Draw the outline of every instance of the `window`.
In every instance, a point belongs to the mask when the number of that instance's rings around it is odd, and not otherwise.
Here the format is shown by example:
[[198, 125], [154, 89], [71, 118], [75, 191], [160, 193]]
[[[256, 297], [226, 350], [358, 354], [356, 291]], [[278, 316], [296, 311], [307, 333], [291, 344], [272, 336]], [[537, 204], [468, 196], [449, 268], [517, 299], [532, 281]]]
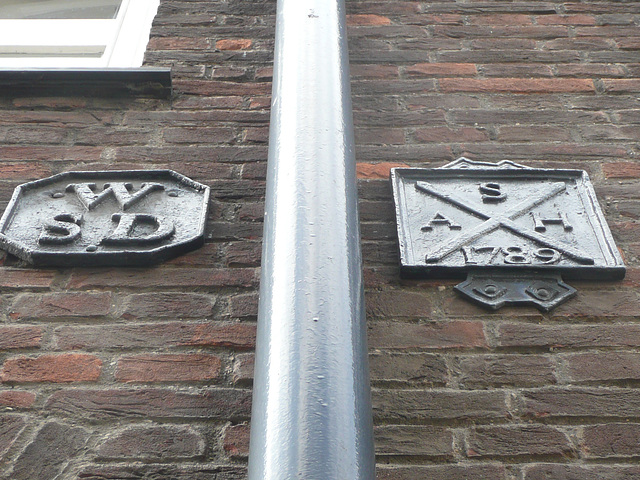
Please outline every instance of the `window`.
[[152, 21], [159, 4], [159, 0], [0, 0], [0, 68], [125, 68], [141, 66], [148, 39]]

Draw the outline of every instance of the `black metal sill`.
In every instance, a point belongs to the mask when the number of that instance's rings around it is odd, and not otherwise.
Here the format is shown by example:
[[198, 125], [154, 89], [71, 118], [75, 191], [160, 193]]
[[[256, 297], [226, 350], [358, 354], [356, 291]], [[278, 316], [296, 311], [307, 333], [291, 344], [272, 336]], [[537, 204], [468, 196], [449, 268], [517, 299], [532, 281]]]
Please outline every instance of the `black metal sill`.
[[93, 96], [106, 97], [139, 96], [157, 98], [170, 98], [172, 90], [171, 73], [170, 68], [134, 68], [130, 69], [0, 69], [0, 97], [9, 94], [14, 97], [21, 96]]

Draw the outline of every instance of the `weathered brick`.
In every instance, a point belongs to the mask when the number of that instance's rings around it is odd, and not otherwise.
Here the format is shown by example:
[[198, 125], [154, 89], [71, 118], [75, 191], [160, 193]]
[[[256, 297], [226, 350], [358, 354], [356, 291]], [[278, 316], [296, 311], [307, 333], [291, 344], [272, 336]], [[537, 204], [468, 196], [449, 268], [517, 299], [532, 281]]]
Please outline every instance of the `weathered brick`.
[[603, 466], [597, 465], [593, 466], [550, 464], [535, 465], [525, 466], [525, 480], [634, 480], [640, 477], [640, 466], [633, 465], [629, 466], [622, 465], [618, 466]]
[[222, 466], [218, 464], [184, 464], [170, 463], [159, 464], [148, 464], [110, 465], [92, 465], [84, 467], [78, 476], [83, 480], [146, 480], [152, 478], [178, 480], [210, 480], [216, 477], [221, 480], [244, 480], [247, 474], [245, 466]]
[[402, 317], [427, 318], [431, 316], [432, 305], [428, 297], [417, 292], [399, 291], [388, 291], [384, 292], [370, 291], [365, 293], [367, 314], [368, 318], [395, 318]]
[[189, 293], [145, 293], [126, 297], [123, 302], [124, 306], [122, 313], [123, 317], [128, 319], [141, 318], [164, 318], [168, 317], [181, 318], [203, 318], [211, 315], [216, 299], [206, 295]]
[[448, 379], [447, 367], [444, 359], [441, 355], [425, 354], [396, 354], [382, 353], [374, 354], [369, 357], [372, 381], [397, 382], [416, 384], [425, 384], [444, 385]]
[[586, 382], [631, 381], [636, 381], [640, 379], [640, 354], [625, 352], [599, 352], [597, 353], [584, 353], [565, 356], [563, 359], [567, 373], [571, 381], [576, 382]]
[[241, 354], [236, 356], [233, 366], [233, 372], [232, 376], [234, 383], [241, 385], [251, 383], [253, 379], [255, 359], [254, 354]]
[[403, 163], [395, 163], [384, 162], [373, 164], [363, 163], [357, 163], [356, 170], [358, 178], [363, 179], [382, 179], [387, 180], [389, 177], [391, 168], [401, 167], [408, 167], [408, 165]]
[[38, 357], [20, 357], [10, 358], [4, 362], [0, 376], [0, 380], [5, 383], [45, 382], [58, 383], [81, 382], [93, 382], [98, 380], [102, 369], [102, 360], [95, 356], [87, 354], [77, 354], [48, 355], [42, 355]]
[[118, 361], [115, 375], [116, 381], [131, 383], [164, 382], [181, 382], [218, 380], [221, 375], [221, 359], [215, 355], [201, 354], [155, 354], [153, 355], [139, 355], [122, 357]]
[[10, 478], [16, 480], [52, 479], [57, 477], [69, 463], [81, 455], [89, 437], [88, 432], [82, 428], [51, 421], [45, 424], [17, 459]]
[[640, 406], [640, 400], [635, 389], [621, 388], [552, 388], [548, 389], [522, 391], [526, 415], [542, 418], [573, 417], [637, 417]]
[[436, 76], [443, 76], [447, 77], [456, 76], [472, 76], [478, 74], [477, 69], [475, 64], [469, 63], [419, 63], [405, 68], [405, 73], [409, 75]]
[[414, 134], [415, 138], [418, 142], [453, 142], [457, 143], [462, 142], [476, 142], [489, 140], [489, 135], [486, 130], [471, 128], [466, 128], [452, 129], [448, 127], [417, 128]]
[[0, 326], [0, 350], [6, 350], [28, 348], [38, 348], [41, 344], [43, 333], [43, 329], [39, 327], [20, 327]]
[[247, 268], [222, 269], [210, 268], [181, 268], [161, 269], [118, 269], [100, 270], [90, 269], [73, 271], [69, 283], [69, 288], [78, 288], [116, 287], [123, 288], [130, 287], [135, 288], [198, 287], [244, 287], [255, 286], [257, 282], [256, 270]]
[[25, 294], [20, 295], [12, 305], [9, 315], [13, 320], [32, 319], [38, 318], [55, 319], [70, 317], [76, 318], [78, 317], [87, 318], [105, 316], [110, 312], [112, 304], [112, 295], [108, 292], [95, 293], [85, 292], [60, 293], [59, 292], [41, 295]]
[[375, 419], [389, 421], [401, 421], [419, 422], [441, 420], [455, 420], [459, 421], [473, 419], [504, 419], [508, 416], [505, 393], [498, 391], [485, 392], [481, 391], [470, 392], [443, 390], [373, 390], [373, 410]]
[[248, 39], [221, 39], [216, 42], [215, 47], [220, 50], [246, 50], [251, 48], [253, 44], [252, 40]]
[[604, 174], [608, 178], [640, 178], [640, 164], [636, 163], [628, 162], [617, 162], [615, 163], [606, 163], [602, 166]]
[[390, 25], [391, 23], [389, 18], [381, 15], [371, 14], [351, 14], [347, 16], [347, 26], [377, 26]]
[[55, 331], [55, 335], [57, 347], [64, 350], [77, 349], [99, 350], [104, 349], [115, 350], [141, 348], [156, 348], [196, 346], [224, 347], [242, 349], [252, 348], [255, 344], [255, 325], [242, 323], [224, 323], [216, 322], [200, 323], [173, 322], [169, 323], [151, 323], [147, 324], [61, 327]]
[[0, 391], [0, 407], [3, 407], [11, 409], [20, 408], [31, 408], [35, 402], [36, 398], [35, 393], [31, 392], [15, 390], [6, 390], [4, 391]]
[[199, 457], [204, 453], [205, 443], [202, 435], [189, 426], [181, 426], [168, 425], [164, 426], [141, 426], [129, 428], [121, 432], [110, 435], [100, 446], [97, 450], [98, 455], [105, 458], [124, 459], [161, 460], [165, 461], [173, 459], [189, 459]]
[[[574, 93], [595, 92], [595, 88], [592, 80], [582, 79], [547, 79], [543, 78], [535, 79], [503, 78], [479, 79], [469, 79], [443, 78], [438, 80], [441, 92], [484, 92], [525, 94], [534, 93]], [[602, 80], [605, 82], [609, 80]]]
[[451, 459], [454, 453], [453, 448], [453, 435], [450, 429], [440, 427], [399, 425], [377, 426], [374, 431], [376, 450], [376, 455], [393, 456], [406, 456], [435, 457], [443, 459]]
[[243, 423], [244, 424], [230, 425], [224, 430], [224, 439], [223, 444], [225, 452], [232, 457], [239, 457], [243, 458], [248, 456], [249, 450], [249, 440], [250, 428], [249, 424]]
[[49, 288], [51, 285], [56, 275], [56, 272], [49, 270], [22, 269], [2, 268], [0, 278], [0, 288], [10, 288], [14, 289], [18, 288], [22, 289], [27, 288]]
[[543, 425], [519, 425], [515, 426], [485, 427], [477, 427], [470, 432], [467, 441], [467, 457], [505, 457], [528, 456], [572, 456], [572, 447], [568, 437], [565, 433], [556, 428]]
[[503, 323], [498, 326], [495, 345], [503, 347], [556, 348], [614, 347], [627, 346], [640, 347], [640, 326], [633, 324], [567, 325], [546, 325]]
[[420, 348], [482, 348], [487, 346], [482, 323], [473, 321], [431, 322], [424, 324], [419, 324], [396, 322], [380, 322], [369, 323], [369, 345], [373, 348], [409, 349]]
[[2, 415], [0, 418], [0, 459], [15, 442], [26, 426], [26, 422], [24, 418], [20, 416]]
[[480, 356], [467, 356], [458, 358], [456, 362], [456, 369], [459, 373], [458, 381], [461, 386], [467, 388], [486, 388], [509, 385], [514, 386], [539, 386], [556, 383], [556, 379], [554, 373], [555, 369], [554, 365], [548, 357], [537, 355], [484, 355]]
[[507, 474], [504, 466], [496, 464], [490, 464], [486, 465], [444, 465], [422, 466], [392, 466], [384, 465], [377, 468], [377, 480], [415, 480], [419, 479], [442, 480], [459, 480], [480, 479], [503, 480], [507, 480]]
[[166, 418], [207, 419], [248, 418], [250, 411], [250, 403], [251, 395], [249, 391], [238, 389], [205, 389], [197, 391], [193, 388], [186, 391], [176, 391], [168, 389], [108, 390], [88, 390], [84, 389], [62, 390], [54, 393], [45, 405], [45, 409], [60, 415], [79, 417], [91, 422], [110, 420], [117, 421], [124, 419]]
[[612, 317], [619, 318], [640, 316], [640, 300], [637, 294], [632, 291], [614, 291], [598, 290], [600, 291], [579, 292], [577, 298], [573, 301], [560, 306], [553, 311], [553, 316], [558, 319], [563, 317], [574, 318], [591, 318], [598, 317], [603, 318]]
[[584, 427], [583, 438], [584, 449], [587, 457], [592, 458], [615, 458], [634, 457], [640, 455], [640, 424], [616, 423]]

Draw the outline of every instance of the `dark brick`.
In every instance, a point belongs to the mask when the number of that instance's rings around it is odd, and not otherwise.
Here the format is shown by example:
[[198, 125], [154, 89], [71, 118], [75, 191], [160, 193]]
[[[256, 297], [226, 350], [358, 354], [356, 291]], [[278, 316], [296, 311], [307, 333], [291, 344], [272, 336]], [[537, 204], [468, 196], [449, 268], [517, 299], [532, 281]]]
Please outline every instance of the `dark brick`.
[[215, 298], [205, 295], [186, 293], [146, 293], [127, 297], [124, 301], [123, 317], [128, 319], [139, 318], [164, 318], [168, 317], [181, 318], [200, 318], [209, 317], [212, 313], [213, 308], [215, 304]]
[[617, 458], [634, 457], [640, 455], [640, 424], [629, 424], [614, 423], [610, 424], [585, 427], [583, 434], [583, 440], [586, 456], [590, 458]]
[[571, 355], [564, 357], [567, 373], [571, 381], [576, 382], [580, 382], [635, 381], [640, 380], [640, 354], [624, 352], [600, 352], [596, 353], [584, 353]]
[[560, 93], [572, 93], [595, 92], [595, 88], [592, 80], [570, 79], [520, 79], [516, 78], [504, 79], [500, 78], [486, 79], [470, 79], [444, 78], [439, 80], [440, 90], [444, 92], [483, 92], [506, 93], [547, 93], [551, 92]]
[[49, 288], [54, 280], [56, 273], [55, 271], [39, 270], [20, 269], [2, 268], [0, 278], [0, 288], [21, 288], [19, 289], [30, 288], [38, 289], [45, 288]]
[[167, 426], [142, 426], [129, 428], [121, 432], [110, 435], [107, 439], [97, 450], [98, 455], [105, 458], [122, 459], [161, 460], [165, 461], [173, 459], [191, 459], [202, 455], [205, 447], [203, 435], [188, 426]]
[[507, 474], [504, 466], [496, 464], [491, 464], [487, 465], [448, 465], [426, 466], [380, 466], [377, 470], [377, 480], [415, 480], [419, 479], [440, 480], [461, 480], [480, 479], [503, 480], [507, 480]]
[[241, 354], [236, 356], [233, 367], [233, 382], [240, 385], [252, 383], [253, 378], [255, 358], [253, 354]]
[[456, 368], [459, 372], [459, 377], [458, 381], [461, 386], [467, 388], [489, 388], [495, 386], [539, 386], [556, 383], [553, 364], [549, 358], [541, 355], [489, 355], [461, 357], [457, 359]]
[[91, 390], [77, 389], [59, 391], [53, 394], [45, 405], [45, 409], [60, 415], [77, 417], [93, 422], [109, 420], [116, 421], [125, 418], [133, 419], [156, 418], [191, 419], [213, 419], [248, 418], [250, 411], [250, 402], [251, 396], [249, 391], [237, 389], [212, 389], [200, 390], [190, 389], [184, 392], [166, 389], [114, 390]]
[[25, 391], [13, 390], [6, 390], [4, 391], [0, 391], [0, 407], [4, 407], [9, 409], [20, 408], [31, 408], [35, 402], [36, 396], [34, 393]]
[[56, 422], [48, 422], [40, 429], [35, 437], [17, 459], [10, 478], [16, 480], [52, 479], [57, 477], [69, 463], [77, 461], [77, 457], [81, 455], [89, 436], [88, 432], [83, 429]]
[[555, 428], [543, 425], [521, 425], [523, 426], [493, 427], [477, 427], [471, 431], [467, 440], [467, 456], [472, 457], [505, 457], [528, 456], [572, 456], [572, 447], [568, 437], [565, 433]]
[[392, 318], [403, 317], [426, 318], [430, 317], [431, 313], [431, 300], [426, 296], [416, 292], [399, 291], [373, 292], [366, 292], [366, 305], [368, 318]]
[[373, 381], [394, 382], [417, 384], [425, 384], [444, 385], [448, 379], [448, 374], [446, 364], [444, 359], [441, 355], [423, 354], [394, 354], [383, 353], [370, 355], [371, 378]]
[[584, 466], [572, 465], [550, 464], [543, 464], [526, 466], [524, 480], [635, 480], [640, 477], [640, 466]]
[[410, 349], [419, 348], [487, 348], [482, 322], [476, 322], [454, 321], [452, 322], [431, 322], [424, 324], [419, 324], [396, 322], [373, 322], [369, 324], [369, 347], [376, 348]]
[[537, 418], [580, 417], [608, 417], [619, 418], [624, 417], [637, 418], [640, 411], [640, 398], [635, 389], [621, 388], [552, 388], [546, 389], [526, 391], [522, 392], [526, 414]]
[[191, 480], [245, 480], [247, 474], [245, 466], [221, 466], [217, 464], [189, 465], [163, 464], [134, 464], [132, 465], [94, 465], [83, 468], [78, 478], [82, 480], [147, 480], [152, 479]]
[[389, 421], [401, 421], [419, 422], [441, 420], [502, 419], [508, 416], [505, 393], [500, 392], [468, 392], [441, 390], [374, 390], [373, 397], [373, 410], [375, 419]]
[[453, 448], [453, 435], [450, 429], [440, 427], [396, 425], [379, 426], [374, 429], [374, 433], [377, 455], [392, 456], [402, 456], [437, 457], [443, 459], [451, 459], [454, 453]]

